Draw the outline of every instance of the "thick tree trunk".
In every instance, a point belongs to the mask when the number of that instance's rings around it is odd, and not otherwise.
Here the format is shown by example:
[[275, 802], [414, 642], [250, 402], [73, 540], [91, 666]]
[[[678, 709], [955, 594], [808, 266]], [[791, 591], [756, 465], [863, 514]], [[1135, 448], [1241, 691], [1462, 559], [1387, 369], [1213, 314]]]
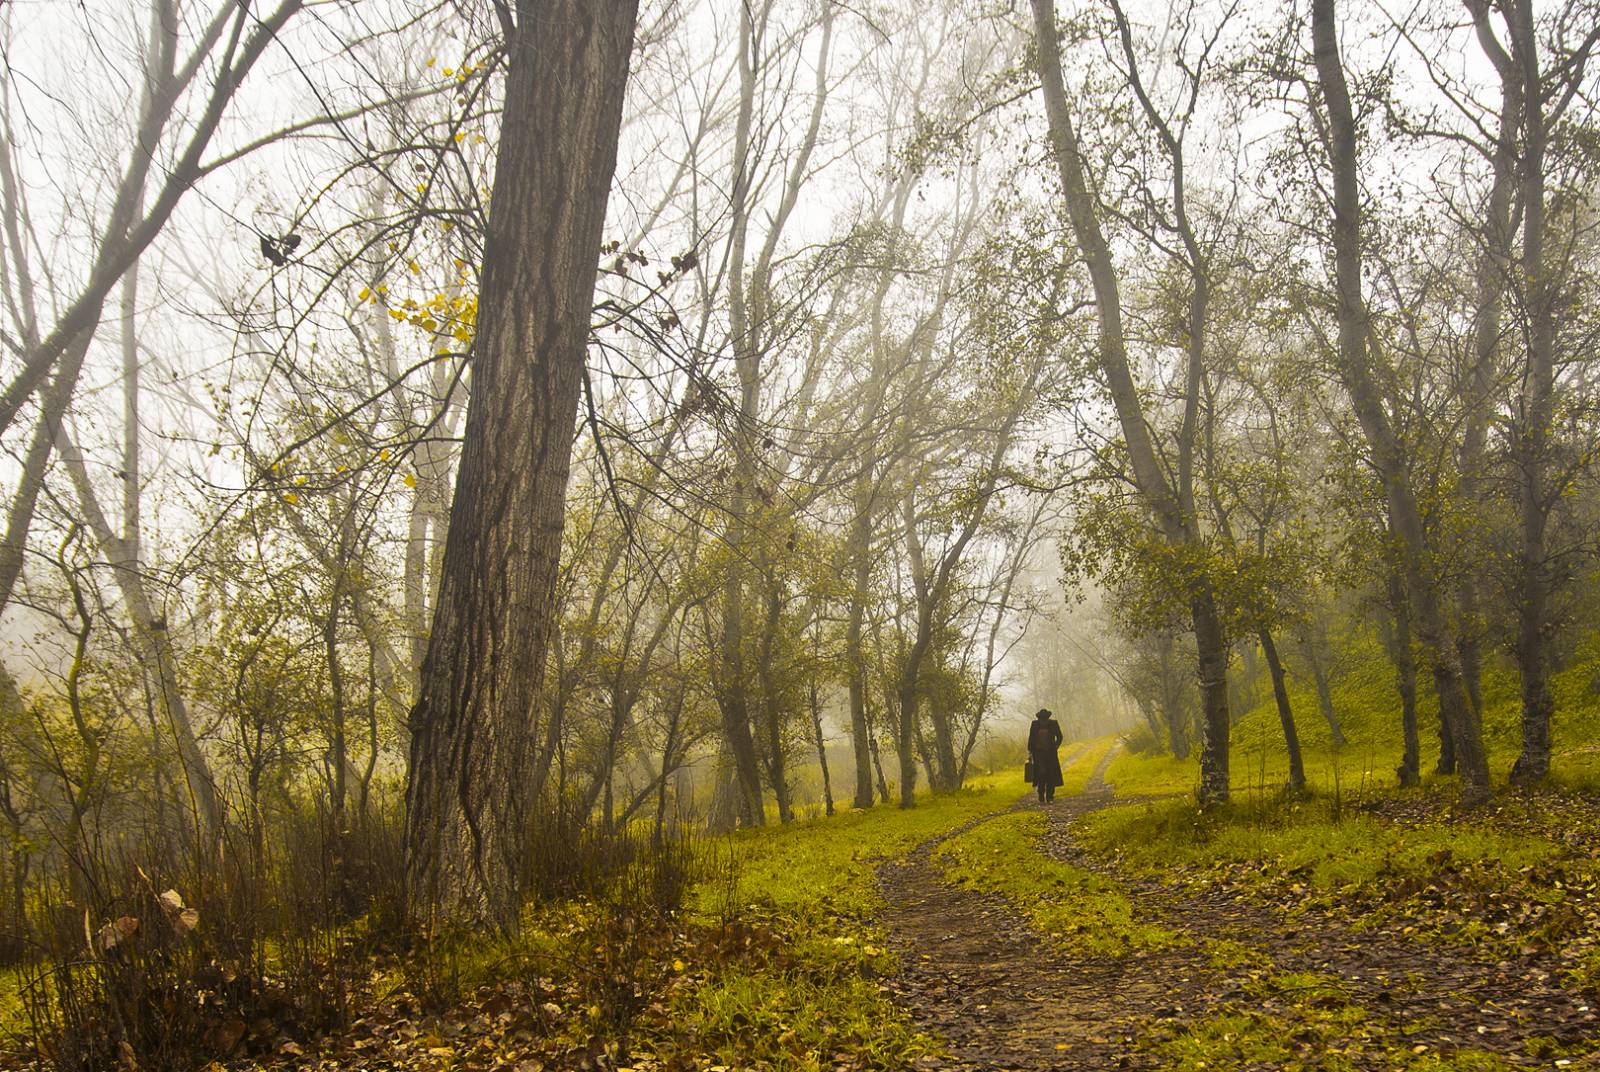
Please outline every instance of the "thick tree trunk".
[[[1197, 538], [1192, 511], [1186, 511], [1162, 469], [1151, 438], [1127, 356], [1120, 288], [1112, 255], [1095, 210], [1095, 200], [1087, 182], [1063, 79], [1054, 0], [1031, 0], [1039, 68], [1053, 152], [1066, 203], [1067, 215], [1090, 274], [1098, 320], [1098, 359], [1118, 417], [1135, 483], [1164, 538], [1175, 547], [1191, 546]], [[1197, 642], [1203, 730], [1200, 800], [1203, 806], [1227, 801], [1229, 793], [1229, 706], [1227, 677], [1228, 649], [1209, 578], [1196, 569], [1185, 580]]]
[[[760, 780], [758, 755], [751, 729], [746, 662], [744, 656], [744, 590], [740, 570], [730, 562], [723, 588], [721, 677], [718, 700], [722, 731], [734, 768], [737, 812], [740, 825], [759, 826], [765, 822], [764, 804]], [[729, 548], [735, 560], [742, 550], [736, 546]]]
[[405, 879], [410, 910], [418, 918], [510, 929], [516, 923], [528, 825], [533, 733], [550, 639], [570, 455], [586, 350], [606, 204], [614, 166], [637, 7], [636, 0], [520, 0], [509, 60], [501, 141], [491, 204], [474, 360], [474, 380], [434, 619], [411, 723]]
[[1202, 804], [1222, 803], [1229, 799], [1230, 787], [1229, 735], [1231, 727], [1227, 679], [1228, 645], [1208, 582], [1200, 582], [1191, 602], [1191, 613], [1197, 641], [1201, 703], [1201, 779], [1198, 796]]
[[1313, 52], [1328, 118], [1328, 149], [1333, 180], [1333, 240], [1338, 297], [1339, 371], [1385, 487], [1391, 520], [1404, 548], [1409, 597], [1418, 633], [1430, 660], [1444, 718], [1448, 721], [1461, 767], [1463, 799], [1470, 804], [1486, 797], [1489, 790], [1487, 764], [1482, 745], [1478, 714], [1468, 700], [1462, 680], [1455, 635], [1446, 616], [1421, 514], [1406, 470], [1402, 447], [1391, 425], [1368, 354], [1368, 315], [1362, 291], [1360, 190], [1357, 172], [1356, 128], [1338, 46], [1334, 0], [1312, 0]]
[[1295, 723], [1286, 686], [1284, 671], [1274, 642], [1269, 630], [1262, 628], [1258, 633], [1264, 658], [1268, 667], [1289, 761], [1289, 788], [1295, 791], [1303, 790], [1306, 784], [1302, 756]]
[[[1468, 371], [1460, 462], [1460, 501], [1473, 508], [1482, 500], [1487, 434], [1494, 403], [1496, 359], [1500, 351], [1505, 292], [1510, 266], [1513, 197], [1517, 183], [1516, 150], [1525, 101], [1516, 64], [1501, 46], [1493, 31], [1486, 0], [1466, 0], [1481, 48], [1499, 73], [1502, 96], [1499, 124], [1491, 157], [1492, 183], [1484, 209], [1484, 221], [1474, 273], [1475, 305], [1471, 328], [1473, 360]], [[1479, 590], [1477, 568], [1462, 569], [1458, 592], [1460, 619], [1459, 649], [1465, 688], [1473, 708], [1482, 714]], [[1479, 554], [1470, 555], [1474, 567], [1481, 561]]]
[[899, 759], [899, 807], [910, 808], [914, 806], [917, 777], [916, 761], [920, 743], [917, 731], [917, 716], [919, 704], [918, 677], [925, 646], [919, 641], [907, 655], [905, 667], [898, 685], [898, 705], [896, 727], [896, 749]]

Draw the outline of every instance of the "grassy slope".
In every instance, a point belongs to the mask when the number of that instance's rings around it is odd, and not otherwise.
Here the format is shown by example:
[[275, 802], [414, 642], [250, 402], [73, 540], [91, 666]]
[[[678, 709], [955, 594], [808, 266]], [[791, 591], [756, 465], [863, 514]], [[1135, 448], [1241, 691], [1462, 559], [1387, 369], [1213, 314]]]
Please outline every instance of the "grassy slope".
[[[1086, 816], [1077, 833], [1087, 846], [1140, 873], [1183, 884], [1226, 882], [1280, 903], [1320, 904], [1368, 924], [1396, 917], [1428, 938], [1454, 945], [1485, 945], [1510, 956], [1530, 947], [1560, 952], [1566, 977], [1585, 990], [1600, 992], [1600, 943], [1592, 934], [1600, 911], [1600, 862], [1590, 847], [1600, 835], [1600, 810], [1549, 794], [1509, 793], [1484, 810], [1453, 814], [1453, 778], [1427, 776], [1421, 791], [1399, 791], [1393, 773], [1400, 757], [1398, 704], [1388, 662], [1371, 656], [1337, 685], [1334, 699], [1350, 743], [1336, 751], [1309, 687], [1292, 689], [1312, 796], [1303, 801], [1284, 798], [1287, 764], [1276, 711], [1269, 701], [1244, 714], [1233, 735], [1233, 804], [1201, 813], [1190, 794], [1198, 779], [1197, 761], [1121, 753], [1106, 774], [1119, 796], [1134, 802]], [[1557, 716], [1553, 780], [1556, 790], [1600, 791], [1600, 698], [1592, 687], [1600, 663], [1586, 657], [1556, 676]], [[1494, 774], [1501, 783], [1518, 749], [1518, 686], [1515, 674], [1499, 669], [1485, 676], [1485, 735]], [[1430, 697], [1422, 711], [1424, 772], [1430, 770], [1437, 751], [1436, 706]], [[1174, 799], [1138, 803], [1138, 797], [1186, 793]]]
[[[1355, 667], [1341, 677], [1333, 689], [1335, 706], [1348, 742], [1342, 749], [1333, 749], [1330, 729], [1320, 713], [1312, 686], [1291, 676], [1289, 688], [1310, 789], [1320, 793], [1354, 793], [1392, 786], [1401, 755], [1399, 703], [1392, 667], [1379, 651], [1362, 649]], [[1556, 675], [1553, 682], [1557, 705], [1553, 780], [1572, 788], [1600, 790], [1600, 691], [1593, 686], [1600, 677], [1599, 637], [1572, 666]], [[1274, 792], [1287, 781], [1287, 759], [1275, 705], [1269, 694], [1237, 722], [1232, 733], [1232, 781], [1236, 793]], [[1518, 752], [1520, 700], [1515, 672], [1495, 668], [1484, 673], [1484, 733], [1493, 775], [1501, 782]], [[1106, 777], [1121, 797], [1191, 792], [1199, 782], [1197, 757], [1180, 762], [1167, 757], [1124, 753], [1113, 760]], [[1425, 679], [1419, 683], [1419, 718], [1424, 773], [1431, 771], [1438, 752], [1437, 705]]]

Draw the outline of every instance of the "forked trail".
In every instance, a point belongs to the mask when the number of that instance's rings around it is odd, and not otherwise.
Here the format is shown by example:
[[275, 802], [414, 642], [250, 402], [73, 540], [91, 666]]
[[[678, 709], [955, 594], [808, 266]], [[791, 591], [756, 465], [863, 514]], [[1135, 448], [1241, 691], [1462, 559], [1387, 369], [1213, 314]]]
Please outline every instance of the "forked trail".
[[[1115, 956], [1068, 956], [1029, 929], [1017, 910], [1000, 896], [946, 884], [932, 853], [939, 844], [997, 816], [984, 817], [919, 846], [907, 859], [883, 865], [878, 876], [887, 907], [883, 918], [903, 969], [888, 985], [919, 1028], [944, 1040], [950, 1056], [924, 1061], [924, 1067], [953, 1070], [1054, 1070], [1155, 1069], [1163, 1063], [1158, 1041], [1177, 1037], [1218, 1012], [1219, 1007], [1276, 1009], [1251, 986], [1267, 964], [1271, 973], [1307, 972], [1337, 980], [1345, 1002], [1358, 1007], [1389, 1044], [1411, 1053], [1448, 1055], [1463, 1048], [1492, 1052], [1509, 1066], [1552, 1067], [1551, 1058], [1530, 1056], [1528, 1041], [1584, 1049], [1600, 1032], [1600, 1021], [1579, 995], [1563, 989], [1545, 961], [1498, 962], [1382, 930], [1361, 930], [1320, 913], [1295, 914], [1251, 903], [1235, 890], [1215, 887], [1196, 894], [1148, 880], [1129, 879], [1073, 841], [1073, 820], [1113, 802], [1103, 777], [1115, 750], [1103, 757], [1082, 793], [1043, 807], [1050, 820], [1041, 849], [1053, 857], [1117, 880], [1133, 899], [1144, 918], [1195, 939], [1180, 948]], [[1228, 939], [1254, 950], [1253, 966], [1227, 968], [1214, 963], [1212, 939]], [[1393, 1058], [1361, 1057], [1370, 1047], [1345, 1056], [1359, 1067], [1393, 1069]], [[1041, 808], [1028, 797], [1011, 810]], [[1581, 1058], [1570, 1067], [1599, 1067]]]

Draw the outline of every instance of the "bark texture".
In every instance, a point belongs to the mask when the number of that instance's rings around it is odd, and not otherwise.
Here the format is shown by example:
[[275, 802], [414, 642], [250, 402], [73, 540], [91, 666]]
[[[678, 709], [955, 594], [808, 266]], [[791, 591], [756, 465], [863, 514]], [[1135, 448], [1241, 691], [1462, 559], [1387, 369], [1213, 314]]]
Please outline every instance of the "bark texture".
[[543, 676], [550, 639], [573, 431], [580, 392], [606, 202], [613, 172], [637, 8], [636, 0], [520, 0], [509, 56], [502, 136], [493, 190], [474, 360], [473, 387], [435, 614], [411, 723], [405, 879], [410, 910], [420, 918], [509, 929], [514, 924], [530, 813], [530, 782]]

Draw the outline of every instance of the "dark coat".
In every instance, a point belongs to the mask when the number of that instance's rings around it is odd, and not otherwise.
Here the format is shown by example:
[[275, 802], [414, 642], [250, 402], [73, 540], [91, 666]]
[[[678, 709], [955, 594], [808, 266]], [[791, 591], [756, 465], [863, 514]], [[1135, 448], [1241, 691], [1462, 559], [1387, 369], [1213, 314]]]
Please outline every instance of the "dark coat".
[[1057, 749], [1064, 739], [1059, 724], [1052, 718], [1041, 720], [1036, 719], [1030, 726], [1028, 745], [1029, 756], [1034, 765], [1033, 784], [1048, 789], [1056, 788], [1064, 784]]

